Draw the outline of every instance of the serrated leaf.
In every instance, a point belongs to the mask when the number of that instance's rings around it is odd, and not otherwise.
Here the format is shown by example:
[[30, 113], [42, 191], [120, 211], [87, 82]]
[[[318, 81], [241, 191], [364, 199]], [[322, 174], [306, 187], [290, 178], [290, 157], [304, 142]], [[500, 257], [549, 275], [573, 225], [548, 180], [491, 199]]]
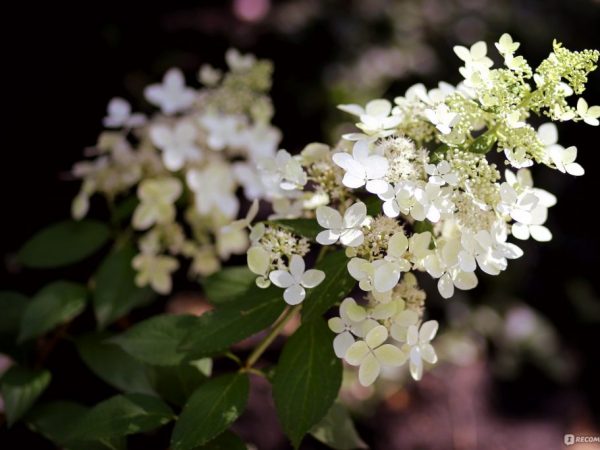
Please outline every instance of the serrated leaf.
[[189, 315], [159, 315], [138, 323], [124, 333], [110, 340], [121, 347], [124, 351], [147, 364], [156, 365], [177, 365], [183, 362], [186, 355], [180, 348], [182, 342], [191, 331], [201, 326], [200, 318]]
[[311, 240], [315, 240], [319, 232], [323, 231], [322, 227], [318, 223], [315, 219], [298, 218], [300, 219], [280, 219], [269, 221], [269, 223], [273, 223], [289, 229], [298, 235], [306, 238]]
[[247, 450], [248, 448], [241, 438], [234, 433], [230, 431], [226, 431], [209, 442], [201, 447], [198, 447], [194, 450]]
[[69, 440], [99, 440], [110, 439], [127, 435], [148, 432], [169, 423], [174, 417], [172, 410], [162, 401], [155, 397], [142, 394], [127, 394], [112, 397], [96, 405], [87, 412], [75, 426]]
[[210, 302], [215, 305], [223, 305], [234, 302], [255, 286], [256, 275], [251, 272], [245, 265], [241, 267], [231, 267], [225, 268], [206, 278], [202, 283], [207, 297]]
[[198, 388], [190, 398], [184, 407], [178, 421], [175, 426], [171, 439], [172, 450], [189, 450], [205, 444], [223, 432], [236, 420], [246, 407], [249, 388], [249, 380], [246, 374], [239, 373], [224, 375], [209, 381]]
[[125, 442], [124, 438], [116, 438], [104, 443], [97, 441], [71, 441], [70, 438], [72, 431], [77, 422], [90, 409], [82, 405], [68, 401], [56, 401], [49, 403], [38, 405], [26, 415], [26, 420], [29, 426], [33, 431], [42, 435], [59, 447], [69, 450], [119, 450], [125, 448]]
[[96, 317], [99, 327], [103, 328], [126, 314], [133, 309], [149, 302], [155, 295], [150, 287], [140, 288], [135, 284], [135, 271], [131, 264], [136, 252], [131, 244], [127, 244], [119, 249], [110, 253], [101, 264], [95, 276], [95, 286], [93, 298], [93, 304]]
[[199, 318], [199, 322], [184, 339], [180, 350], [188, 355], [188, 359], [204, 357], [225, 349], [231, 345], [253, 335], [269, 326], [281, 315], [286, 305], [282, 297], [281, 289], [274, 287], [263, 289], [254, 286], [241, 298], [222, 307], [204, 314]]
[[28, 303], [28, 298], [21, 293], [10, 291], [0, 291], [0, 334], [13, 334], [18, 332], [21, 318]]
[[30, 408], [47, 387], [51, 379], [51, 375], [49, 371], [45, 370], [34, 371], [20, 366], [12, 366], [3, 376], [0, 381], [0, 393], [4, 401], [4, 406], [8, 424], [9, 427], [21, 418]]
[[336, 450], [343, 450], [364, 449], [368, 448], [364, 441], [360, 438], [349, 413], [345, 407], [336, 401], [325, 416], [310, 432], [311, 435], [321, 442]]
[[291, 441], [294, 447], [298, 448], [305, 434], [326, 415], [337, 396], [341, 385], [342, 373], [342, 366], [340, 361], [334, 354], [332, 343], [333, 336], [324, 322], [321, 318], [305, 323], [293, 334], [284, 347], [276, 369], [273, 384], [273, 394], [278, 415], [284, 431]]
[[343, 250], [339, 250], [328, 254], [314, 267], [325, 272], [326, 276], [323, 282], [314, 289], [308, 291], [307, 295], [303, 303], [302, 312], [302, 317], [304, 321], [312, 320], [320, 316], [324, 313], [337, 302], [343, 299], [352, 289], [356, 282], [350, 275], [347, 269], [347, 264], [348, 260]]
[[82, 312], [85, 307], [87, 292], [85, 287], [79, 284], [65, 281], [58, 281], [50, 284], [41, 289], [32, 299], [27, 306], [22, 316], [20, 326], [20, 331], [18, 339], [20, 342], [40, 336], [57, 326], [67, 322], [71, 320]]
[[199, 386], [207, 380], [207, 375], [205, 375], [195, 363], [189, 362], [185, 362], [176, 366], [155, 366], [149, 369], [149, 374], [152, 385], [161, 398], [179, 406], [182, 406]]
[[107, 226], [101, 222], [90, 220], [66, 221], [51, 225], [35, 234], [20, 250], [18, 254], [18, 259], [24, 266], [32, 268], [51, 268], [65, 266], [82, 260], [92, 255], [107, 242], [110, 234]]
[[90, 370], [103, 381], [117, 389], [129, 393], [136, 393], [154, 394], [155, 392], [151, 384], [147, 369], [141, 362], [122, 350], [118, 345], [106, 340], [112, 336], [108, 333], [91, 333], [77, 339], [76, 344], [80, 356]]

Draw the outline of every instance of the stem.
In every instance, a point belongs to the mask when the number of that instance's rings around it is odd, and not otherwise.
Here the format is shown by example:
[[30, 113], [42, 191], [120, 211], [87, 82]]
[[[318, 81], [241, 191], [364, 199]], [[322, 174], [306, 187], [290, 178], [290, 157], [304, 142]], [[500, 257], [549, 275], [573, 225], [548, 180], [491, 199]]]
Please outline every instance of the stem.
[[279, 320], [273, 327], [269, 333], [252, 352], [248, 358], [244, 366], [246, 370], [252, 369], [252, 367], [275, 339], [287, 323], [301, 307], [301, 305], [297, 305], [293, 307], [288, 307]]

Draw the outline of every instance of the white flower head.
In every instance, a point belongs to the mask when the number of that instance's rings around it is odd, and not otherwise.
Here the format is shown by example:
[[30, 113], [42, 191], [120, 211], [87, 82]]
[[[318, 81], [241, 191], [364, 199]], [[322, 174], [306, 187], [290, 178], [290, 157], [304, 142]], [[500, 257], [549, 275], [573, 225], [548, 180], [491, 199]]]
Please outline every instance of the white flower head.
[[125, 127], [129, 128], [138, 127], [144, 125], [146, 121], [145, 115], [140, 113], [131, 114], [131, 107], [128, 101], [120, 97], [111, 98], [107, 108], [107, 115], [103, 120], [103, 125], [108, 128], [116, 128]]
[[334, 338], [333, 345], [337, 358], [344, 358], [347, 350], [355, 341], [354, 336], [362, 338], [371, 329], [378, 325], [376, 321], [363, 318], [359, 320], [353, 320], [348, 313], [348, 309], [353, 309], [358, 306], [353, 298], [349, 297], [342, 301], [339, 310], [339, 317], [334, 317], [328, 320], [328, 324], [329, 328], [338, 335]]
[[397, 347], [391, 344], [384, 344], [388, 337], [388, 331], [385, 326], [379, 325], [369, 331], [364, 340], [357, 341], [349, 347], [345, 355], [345, 359], [347, 363], [353, 366], [359, 366], [359, 382], [364, 386], [369, 386], [376, 380], [381, 371], [382, 366], [398, 367], [405, 363], [407, 359], [407, 355]]
[[178, 68], [171, 68], [165, 74], [163, 78], [162, 84], [154, 84], [145, 88], [144, 95], [149, 102], [160, 107], [163, 113], [167, 115], [172, 115], [190, 108], [196, 99], [196, 94], [194, 90], [186, 86], [183, 74]]
[[487, 55], [487, 46], [485, 42], [479, 41], [471, 46], [470, 49], [463, 46], [455, 46], [453, 49], [456, 55], [464, 62], [466, 67], [472, 67], [478, 69], [488, 69], [493, 66], [493, 62]]
[[357, 202], [345, 211], [343, 218], [337, 210], [327, 206], [319, 206], [316, 210], [316, 218], [320, 226], [327, 229], [317, 234], [316, 241], [323, 245], [331, 245], [335, 243], [339, 240], [342, 245], [353, 247], [361, 245], [365, 239], [361, 228], [367, 217], [367, 209], [365, 204], [361, 202]]
[[369, 102], [364, 108], [356, 104], [344, 105], [338, 105], [339, 109], [359, 117], [361, 122], [356, 125], [367, 135], [377, 134], [383, 136], [393, 133], [393, 129], [398, 126], [402, 119], [399, 115], [390, 115], [392, 112], [392, 105], [388, 100], [382, 99], [377, 99]]
[[346, 187], [353, 188], [358, 188], [365, 186], [367, 190], [372, 193], [379, 194], [386, 192], [389, 185], [384, 179], [389, 167], [389, 162], [385, 157], [378, 155], [371, 155], [369, 149], [370, 143], [366, 140], [361, 140], [354, 143], [352, 155], [344, 152], [335, 153], [332, 157], [333, 161], [346, 172], [343, 178], [342, 182]]
[[580, 164], [575, 162], [577, 155], [577, 149], [575, 146], [571, 146], [565, 149], [565, 148], [559, 145], [553, 145], [548, 151], [550, 158], [558, 170], [563, 173], [567, 173], [574, 176], [582, 176], [585, 172], [583, 168]]
[[429, 179], [429, 183], [430, 183], [442, 186], [445, 184], [448, 184], [455, 187], [458, 183], [458, 175], [453, 171], [451, 166], [449, 162], [444, 160], [435, 165], [435, 164], [425, 164], [425, 170], [428, 175], [430, 175]]
[[453, 127], [459, 119], [459, 114], [451, 111], [447, 105], [443, 103], [439, 103], [435, 109], [426, 109], [424, 112], [426, 118], [444, 135], [451, 133]]
[[585, 99], [579, 98], [577, 105], [577, 113], [582, 120], [586, 123], [592, 126], [599, 126], [600, 122], [598, 119], [600, 116], [600, 106], [595, 106], [589, 107]]
[[151, 127], [150, 134], [152, 141], [162, 152], [163, 161], [168, 170], [175, 171], [182, 169], [186, 162], [193, 162], [203, 160], [203, 155], [200, 149], [196, 144], [197, 132], [196, 127], [189, 121], [180, 121], [172, 128], [163, 124], [158, 124]]
[[437, 356], [435, 351], [430, 342], [435, 336], [439, 326], [438, 322], [433, 319], [422, 324], [420, 329], [415, 325], [409, 326], [407, 334], [406, 345], [409, 349], [409, 364], [411, 376], [418, 382], [422, 377], [423, 371], [423, 360], [434, 365], [437, 361]]
[[325, 274], [322, 270], [312, 269], [305, 271], [305, 263], [303, 258], [298, 255], [293, 255], [290, 261], [289, 270], [278, 270], [272, 271], [269, 275], [270, 280], [277, 286], [285, 289], [284, 294], [284, 298], [285, 302], [291, 305], [296, 305], [302, 302], [306, 295], [305, 288], [313, 288], [320, 284], [325, 279]]

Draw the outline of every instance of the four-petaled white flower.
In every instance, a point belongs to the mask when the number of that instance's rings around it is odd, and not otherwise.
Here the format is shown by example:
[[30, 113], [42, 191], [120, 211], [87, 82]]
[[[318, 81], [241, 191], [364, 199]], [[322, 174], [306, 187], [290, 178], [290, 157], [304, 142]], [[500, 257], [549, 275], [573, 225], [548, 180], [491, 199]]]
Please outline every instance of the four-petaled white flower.
[[451, 133], [453, 127], [459, 119], [459, 114], [451, 111], [447, 105], [441, 102], [435, 109], [426, 109], [424, 113], [426, 117], [442, 134], [446, 135]]
[[470, 49], [463, 46], [457, 46], [453, 47], [455, 54], [464, 62], [466, 67], [473, 67], [477, 69], [488, 69], [493, 66], [493, 61], [487, 55], [487, 43], [480, 41], [471, 46]]
[[364, 108], [356, 104], [340, 105], [337, 107], [341, 110], [359, 117], [360, 121], [357, 125], [363, 132], [369, 135], [375, 134], [382, 135], [388, 135], [393, 133], [393, 129], [398, 126], [402, 119], [399, 115], [389, 115], [392, 111], [392, 105], [388, 100], [382, 99], [377, 99], [369, 102]]
[[334, 317], [328, 320], [328, 326], [333, 332], [337, 334], [333, 342], [334, 350], [338, 358], [344, 358], [347, 350], [355, 341], [354, 336], [361, 338], [371, 329], [379, 324], [373, 320], [362, 319], [357, 321], [351, 319], [348, 313], [348, 309], [354, 307], [356, 303], [353, 298], [349, 297], [341, 302], [339, 309], [339, 317]]
[[199, 123], [208, 132], [207, 141], [208, 146], [213, 150], [220, 151], [227, 147], [237, 147], [241, 143], [237, 141], [241, 139], [240, 132], [245, 128], [247, 121], [245, 116], [209, 113], [204, 115], [199, 118]]
[[202, 160], [203, 156], [200, 148], [196, 145], [197, 131], [194, 125], [189, 121], [181, 121], [176, 124], [174, 128], [161, 124], [153, 126], [150, 130], [150, 136], [153, 142], [162, 152], [163, 161], [168, 170], [175, 171], [180, 170], [187, 161], [198, 161]]
[[500, 54], [504, 56], [513, 54], [519, 48], [520, 44], [519, 42], [514, 42], [512, 38], [508, 33], [504, 33], [499, 40], [495, 45]]
[[598, 126], [600, 123], [598, 119], [600, 116], [600, 106], [595, 106], [589, 107], [585, 99], [579, 98], [577, 105], [577, 113], [582, 120], [586, 123], [592, 126]]
[[384, 344], [388, 337], [388, 331], [385, 326], [379, 325], [368, 332], [364, 340], [358, 341], [351, 345], [346, 352], [345, 357], [346, 362], [353, 366], [359, 366], [359, 383], [364, 386], [369, 386], [376, 380], [380, 373], [382, 366], [398, 367], [405, 363], [407, 359], [407, 355], [397, 347], [391, 344]]
[[163, 113], [167, 115], [171, 115], [185, 110], [192, 106], [196, 98], [195, 90], [186, 86], [183, 74], [178, 68], [171, 68], [165, 74], [163, 78], [162, 84], [154, 84], [145, 88], [144, 95], [149, 102], [160, 107]]
[[411, 376], [417, 381], [421, 380], [423, 373], [423, 361], [433, 364], [437, 362], [437, 356], [435, 351], [430, 342], [435, 336], [437, 332], [439, 324], [433, 319], [422, 324], [420, 329], [415, 325], [411, 325], [408, 329], [406, 341], [406, 345], [409, 355], [409, 364]]
[[323, 245], [331, 245], [335, 243], [339, 240], [341, 244], [350, 247], [355, 247], [361, 245], [365, 239], [361, 228], [367, 217], [367, 209], [365, 204], [361, 202], [357, 202], [345, 211], [343, 218], [337, 210], [327, 206], [319, 206], [316, 211], [316, 218], [320, 226], [327, 229], [319, 233], [316, 238], [317, 242]]
[[307, 182], [307, 176], [299, 160], [293, 157], [290, 153], [285, 150], [279, 150], [274, 158], [264, 158], [260, 161], [258, 166], [263, 177], [263, 181], [267, 187], [276, 190], [291, 191], [301, 189]]
[[134, 257], [132, 261], [132, 265], [137, 272], [135, 279], [135, 284], [141, 287], [149, 285], [157, 292], [161, 294], [167, 294], [171, 292], [172, 286], [171, 274], [178, 269], [179, 265], [178, 261], [174, 258], [170, 256], [149, 254], [141, 253]]
[[429, 179], [429, 183], [439, 185], [441, 186], [447, 183], [452, 186], [456, 186], [458, 183], [458, 175], [453, 171], [451, 166], [449, 162], [444, 160], [437, 164], [425, 164], [425, 170], [428, 175], [430, 175]]
[[371, 155], [369, 149], [370, 142], [366, 140], [361, 140], [354, 143], [352, 155], [344, 152], [335, 153], [332, 157], [333, 161], [339, 166], [346, 171], [342, 181], [344, 185], [350, 188], [358, 188], [365, 186], [367, 190], [372, 193], [379, 194], [386, 192], [389, 186], [384, 179], [389, 167], [389, 162], [385, 157], [378, 155]]
[[320, 284], [325, 279], [325, 274], [322, 270], [312, 269], [305, 271], [305, 263], [303, 258], [298, 255], [292, 255], [289, 265], [289, 270], [278, 270], [272, 271], [269, 275], [270, 280], [277, 286], [285, 289], [284, 294], [284, 298], [285, 302], [291, 305], [296, 305], [302, 302], [306, 295], [305, 288], [313, 288]]
[[135, 210], [132, 219], [132, 224], [135, 229], [142, 230], [147, 229], [156, 223], [168, 223], [174, 220], [176, 212], [175, 207], [175, 202], [182, 193], [182, 186], [180, 181], [175, 178], [163, 178], [159, 179], [149, 179], [141, 182], [138, 188], [137, 193], [140, 203]]
[[550, 158], [558, 170], [563, 173], [567, 173], [574, 176], [581, 176], [585, 173], [583, 168], [580, 164], [575, 162], [577, 155], [577, 149], [575, 146], [571, 146], [566, 149], [559, 145], [553, 145], [548, 151]]
[[193, 169], [188, 171], [186, 175], [187, 184], [195, 195], [195, 203], [197, 211], [203, 215], [209, 214], [213, 211], [218, 210], [227, 218], [232, 218], [236, 217], [239, 207], [239, 201], [235, 194], [236, 183], [230, 166], [222, 162], [215, 161], [201, 169]]
[[103, 125], [108, 128], [115, 128], [126, 127], [130, 128], [137, 127], [144, 125], [146, 121], [145, 115], [140, 113], [131, 114], [131, 107], [128, 101], [120, 97], [111, 98], [107, 108], [107, 115], [103, 120]]

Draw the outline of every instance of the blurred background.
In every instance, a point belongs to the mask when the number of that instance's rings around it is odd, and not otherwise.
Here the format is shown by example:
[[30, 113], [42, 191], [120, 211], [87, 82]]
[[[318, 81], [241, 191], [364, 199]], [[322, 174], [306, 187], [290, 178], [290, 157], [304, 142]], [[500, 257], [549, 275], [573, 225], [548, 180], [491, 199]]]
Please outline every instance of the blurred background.
[[[110, 97], [125, 96], [139, 110], [150, 111], [142, 96], [143, 86], [160, 79], [167, 68], [179, 66], [195, 86], [197, 69], [205, 62], [222, 68], [224, 51], [232, 46], [274, 61], [274, 122], [283, 132], [282, 147], [295, 153], [312, 140], [330, 142], [348, 118], [334, 108], [336, 104], [399, 95], [417, 81], [432, 87], [442, 80], [455, 84], [459, 79], [453, 45], [485, 40], [491, 45], [505, 31], [522, 44], [519, 50], [534, 66], [549, 53], [554, 37], [573, 50], [600, 47], [600, 2], [588, 0], [387, 0], [226, 0], [215, 1], [127, 2], [83, 2], [68, 7], [60, 5], [13, 5], [5, 7], [4, 72], [8, 77], [3, 92], [7, 100], [2, 182], [1, 287], [31, 294], [43, 284], [33, 272], [21, 273], [13, 263], [13, 254], [32, 233], [46, 224], [66, 218], [79, 185], [65, 176], [73, 163], [81, 158], [84, 147], [94, 144]], [[600, 172], [599, 129], [579, 124], [559, 125], [560, 143], [579, 147], [578, 161], [586, 168], [586, 175], [575, 179], [540, 167], [534, 171], [535, 184], [556, 194], [560, 202], [550, 210], [548, 225], [555, 237], [549, 244], [524, 243], [525, 255], [499, 277], [482, 276], [479, 288], [444, 302], [429, 285], [428, 307], [433, 317], [442, 321], [445, 329], [437, 344], [444, 361], [420, 383], [404, 386], [394, 373], [375, 391], [346, 388], [342, 398], [356, 411], [358, 432], [372, 449], [563, 449], [563, 434], [600, 435], [600, 407], [600, 292], [597, 274], [600, 268], [600, 237], [595, 219]], [[238, 424], [240, 434], [261, 449], [288, 449], [288, 444], [277, 428], [267, 385], [255, 384], [249, 411]], [[48, 363], [64, 374], [65, 386], [54, 382], [46, 397], [68, 397], [93, 403], [105, 387], [96, 387], [74, 351], [64, 348]], [[14, 430], [22, 448], [46, 449], [52, 446], [23, 427]], [[593, 73], [585, 97], [590, 104], [600, 104], [600, 73]], [[302, 448], [326, 448], [309, 437]], [[68, 386], [76, 375], [79, 387]]]

